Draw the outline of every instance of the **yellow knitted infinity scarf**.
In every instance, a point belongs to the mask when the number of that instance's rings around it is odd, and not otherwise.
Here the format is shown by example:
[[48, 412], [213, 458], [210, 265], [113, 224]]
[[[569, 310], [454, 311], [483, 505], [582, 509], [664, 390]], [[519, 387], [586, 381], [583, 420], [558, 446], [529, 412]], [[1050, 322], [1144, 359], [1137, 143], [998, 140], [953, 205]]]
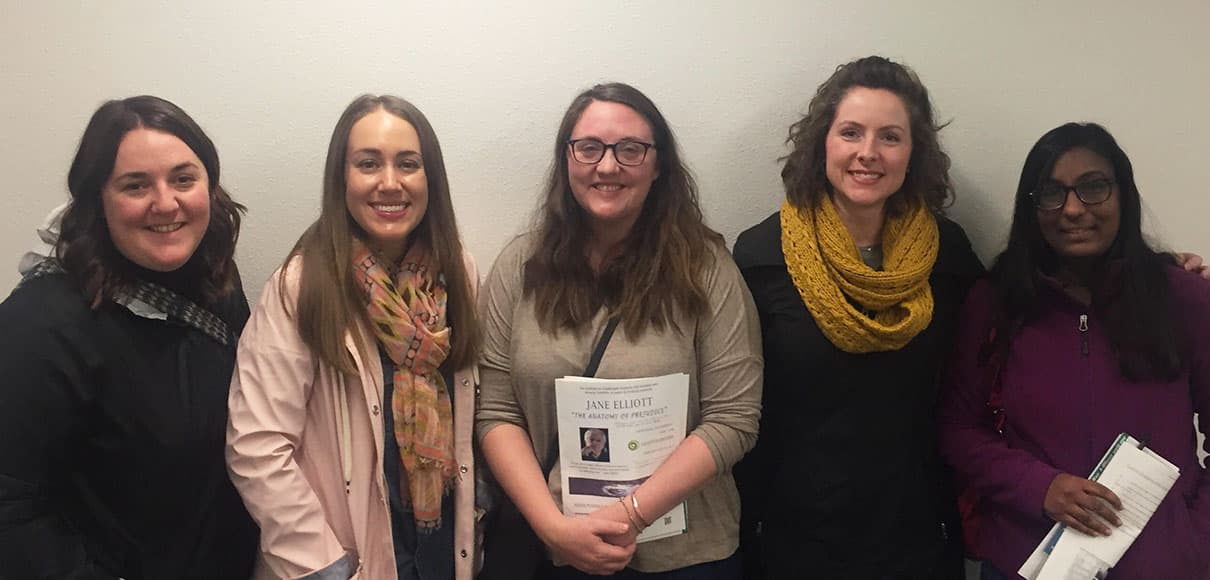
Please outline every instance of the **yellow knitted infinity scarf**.
[[[930, 324], [934, 304], [928, 280], [938, 252], [939, 237], [936, 219], [924, 205], [910, 209], [905, 215], [887, 218], [883, 228], [884, 271], [875, 271], [863, 262], [856, 246], [829, 197], [824, 196], [815, 210], [800, 210], [784, 202], [780, 215], [782, 248], [789, 273], [801, 297], [824, 335], [841, 350], [852, 353], [898, 350]], [[845, 296], [875, 315], [868, 316], [852, 304]]]

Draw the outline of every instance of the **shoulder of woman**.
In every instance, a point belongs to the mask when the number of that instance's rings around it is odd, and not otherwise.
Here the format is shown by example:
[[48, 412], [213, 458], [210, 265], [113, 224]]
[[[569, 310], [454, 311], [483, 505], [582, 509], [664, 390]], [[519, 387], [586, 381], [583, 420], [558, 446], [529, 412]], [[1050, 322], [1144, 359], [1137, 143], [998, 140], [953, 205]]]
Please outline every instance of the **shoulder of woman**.
[[28, 280], [21, 284], [0, 305], [0, 328], [4, 329], [5, 335], [0, 341], [6, 364], [42, 363], [56, 365], [65, 364], [63, 356], [79, 360], [99, 361], [99, 352], [113, 336], [99, 337], [96, 319], [111, 310], [104, 307], [95, 311], [91, 309], [77, 286], [65, 273], [55, 273]]
[[945, 216], [938, 215], [936, 218], [938, 227], [939, 243], [938, 254], [935, 271], [960, 277], [966, 280], [972, 281], [982, 276], [985, 272], [984, 266], [974, 250], [971, 242], [964, 229], [956, 222]]
[[506, 243], [492, 263], [488, 276], [504, 276], [508, 279], [515, 278], [519, 280], [525, 263], [533, 254], [536, 249], [538, 237], [537, 232], [528, 232], [516, 236]]
[[274, 312], [283, 311], [287, 304], [292, 312], [298, 302], [298, 293], [301, 282], [301, 273], [305, 263], [302, 255], [294, 255], [286, 263], [274, 270], [264, 284], [257, 303], [253, 310]]
[[733, 252], [734, 260], [741, 269], [751, 267], [772, 265], [777, 266], [784, 265], [784, 258], [781, 247], [781, 237], [780, 212], [775, 212], [759, 223], [740, 233], [736, 240]]
[[537, 249], [539, 241], [539, 233], [536, 231], [528, 231], [515, 236], [505, 244], [497, 258], [497, 262], [503, 258], [522, 262], [529, 258]]
[[1200, 274], [1188, 271], [1180, 267], [1172, 265], [1165, 267], [1174, 300], [1182, 309], [1193, 308], [1199, 313], [1210, 315], [1210, 280], [1203, 279]]
[[10, 321], [19, 320], [42, 321], [47, 324], [61, 323], [90, 317], [91, 310], [80, 289], [66, 273], [58, 272], [22, 281], [0, 305], [0, 317]]

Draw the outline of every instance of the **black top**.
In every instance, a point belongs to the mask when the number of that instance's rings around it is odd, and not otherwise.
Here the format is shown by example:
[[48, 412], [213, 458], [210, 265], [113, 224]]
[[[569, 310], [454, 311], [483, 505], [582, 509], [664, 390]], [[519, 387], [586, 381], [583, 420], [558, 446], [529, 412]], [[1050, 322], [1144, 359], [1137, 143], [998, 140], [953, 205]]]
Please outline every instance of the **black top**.
[[961, 578], [961, 554], [953, 490], [937, 453], [934, 419], [939, 374], [952, 346], [958, 310], [970, 286], [984, 271], [961, 226], [939, 217], [940, 249], [930, 279], [935, 306], [931, 324], [899, 351], [847, 354], [828, 341], [805, 306], [787, 270], [782, 250], [779, 213], [739, 235], [733, 254], [752, 293], [761, 321], [765, 367], [763, 414], [756, 448], [734, 469], [742, 500], [741, 541], [749, 578]]
[[[108, 300], [94, 311], [64, 273], [46, 275], [21, 284], [0, 306], [0, 503], [0, 579], [45, 579], [205, 580], [250, 578], [259, 534], [228, 477], [224, 457], [228, 389], [235, 358], [235, 345], [224, 346], [196, 329], [176, 322], [146, 318]], [[216, 312], [238, 336], [250, 313], [241, 287]]]

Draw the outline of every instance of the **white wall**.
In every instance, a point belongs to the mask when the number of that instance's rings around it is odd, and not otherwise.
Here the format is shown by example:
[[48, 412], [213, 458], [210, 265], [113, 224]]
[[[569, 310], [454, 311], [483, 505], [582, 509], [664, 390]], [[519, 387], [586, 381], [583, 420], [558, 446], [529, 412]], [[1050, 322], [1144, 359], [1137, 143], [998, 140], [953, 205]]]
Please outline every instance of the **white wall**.
[[174, 101], [197, 119], [220, 148], [224, 185], [249, 209], [237, 254], [251, 301], [317, 210], [323, 159], [331, 129], [346, 103], [362, 91], [404, 95], [427, 113], [444, 145], [460, 226], [484, 272], [504, 242], [524, 227], [536, 202], [560, 116], [574, 94], [595, 82], [621, 79], [646, 91], [669, 118], [697, 175], [708, 220], [729, 239], [776, 209], [782, 199], [777, 165], [787, 128], [805, 108], [815, 88], [841, 62], [876, 52], [912, 65], [930, 89], [941, 116], [954, 122], [943, 133], [960, 197], [951, 212], [966, 228], [985, 261], [1002, 245], [1019, 168], [1029, 147], [1045, 131], [1067, 120], [1096, 120], [1108, 126], [1131, 156], [1149, 212], [1148, 228], [1164, 246], [1210, 254], [1207, 115], [1210, 3], [1203, 0], [1118, 1], [754, 0], [748, 2], [631, 0], [494, 2], [373, 0], [337, 2], [115, 0], [111, 2], [0, 0], [0, 234], [0, 295], [17, 283], [16, 259], [33, 243], [33, 230], [49, 209], [66, 199], [66, 171], [88, 117], [106, 99], [150, 92]]
[[251, 298], [317, 211], [323, 158], [331, 128], [345, 104], [360, 92], [391, 92], [413, 100], [431, 118], [445, 149], [459, 219], [468, 245], [485, 270], [505, 241], [523, 228], [536, 202], [560, 115], [575, 93], [598, 80], [625, 80], [648, 92], [671, 122], [698, 177], [708, 220], [732, 242], [736, 234], [776, 209], [781, 197], [777, 163], [787, 128], [804, 109], [815, 87], [841, 62], [875, 52], [914, 65], [950, 126], [944, 133], [960, 198], [952, 213], [967, 229], [985, 259], [1004, 241], [1011, 196], [1025, 151], [1044, 131], [1066, 120], [1098, 120], [1109, 126], [1132, 156], [1150, 213], [1150, 230], [1168, 246], [1210, 254], [1208, 229], [1206, 103], [1210, 102], [1209, 43], [1203, 29], [1210, 20], [1210, 2], [1193, 0], [1149, 2], [1030, 2], [822, 0], [732, 2], [651, 0], [488, 2], [251, 2], [234, 0], [74, 2], [2, 0], [0, 23], [0, 216], [0, 292], [17, 282], [14, 265], [46, 211], [64, 199], [67, 167], [89, 115], [105, 99], [149, 92], [175, 101], [196, 118], [220, 147], [224, 185], [249, 208], [238, 253]]

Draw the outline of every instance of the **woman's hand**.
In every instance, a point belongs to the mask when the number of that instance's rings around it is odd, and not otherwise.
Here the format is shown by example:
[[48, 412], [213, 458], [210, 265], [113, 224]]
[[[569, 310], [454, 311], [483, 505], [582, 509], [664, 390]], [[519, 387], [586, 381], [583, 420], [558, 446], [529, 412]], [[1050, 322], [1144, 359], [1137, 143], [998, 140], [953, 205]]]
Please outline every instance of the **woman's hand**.
[[630, 519], [629, 514], [621, 502], [611, 502], [610, 504], [591, 513], [588, 517], [595, 518], [626, 524], [628, 529], [624, 534], [603, 536], [605, 541], [616, 546], [626, 546], [635, 545], [639, 531]]
[[1108, 536], [1112, 530], [1107, 523], [1116, 527], [1122, 524], [1115, 512], [1122, 509], [1121, 501], [1113, 492], [1101, 484], [1065, 473], [1060, 473], [1051, 483], [1047, 490], [1044, 502], [1044, 511], [1047, 516], [1056, 521], [1091, 536], [1101, 535]]
[[1178, 263], [1185, 269], [1192, 272], [1200, 274], [1203, 278], [1210, 279], [1210, 266], [1204, 264], [1201, 255], [1190, 253], [1176, 253], [1175, 255]]
[[552, 551], [557, 559], [563, 560], [583, 572], [596, 575], [606, 575], [619, 571], [629, 563], [635, 551], [635, 543], [624, 546], [615, 545], [606, 539], [622, 537], [630, 533], [630, 525], [596, 517], [570, 517], [561, 514], [553, 518], [538, 531], [540, 538]]

